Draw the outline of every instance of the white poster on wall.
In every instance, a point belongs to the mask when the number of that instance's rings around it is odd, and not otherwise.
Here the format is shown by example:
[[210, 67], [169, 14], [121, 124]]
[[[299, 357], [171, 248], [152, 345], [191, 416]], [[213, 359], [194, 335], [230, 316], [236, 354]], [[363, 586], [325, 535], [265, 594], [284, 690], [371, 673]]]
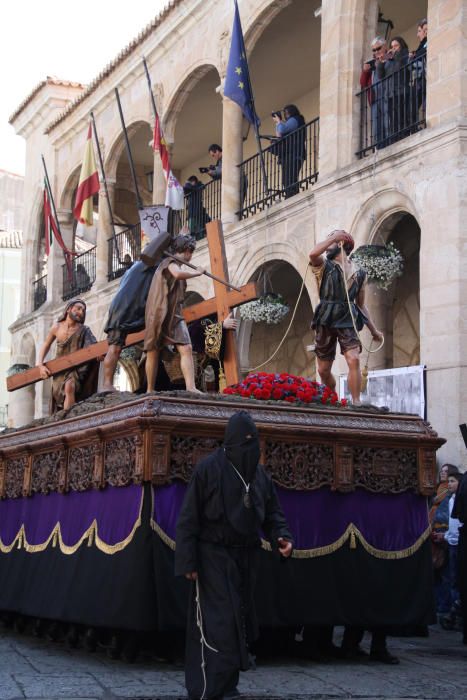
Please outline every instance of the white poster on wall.
[[[415, 414], [425, 419], [426, 415], [425, 382], [425, 365], [413, 366], [382, 370], [375, 370], [369, 371], [367, 389], [361, 396], [362, 402], [381, 407], [385, 406], [392, 412]], [[339, 398], [351, 399], [347, 383], [347, 375], [339, 375]]]

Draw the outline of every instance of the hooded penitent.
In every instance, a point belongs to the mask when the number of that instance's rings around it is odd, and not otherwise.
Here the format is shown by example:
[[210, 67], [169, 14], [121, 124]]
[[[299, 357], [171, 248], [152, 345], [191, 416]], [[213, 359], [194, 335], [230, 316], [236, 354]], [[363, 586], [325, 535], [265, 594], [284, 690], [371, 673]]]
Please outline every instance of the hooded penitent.
[[260, 447], [258, 433], [256, 426], [250, 415], [245, 411], [240, 411], [231, 416], [225, 430], [224, 441], [224, 450], [227, 462], [222, 471], [222, 492], [225, 516], [234, 530], [244, 535], [252, 535], [257, 532], [264, 515], [264, 505], [255, 490], [255, 479], [260, 457]]

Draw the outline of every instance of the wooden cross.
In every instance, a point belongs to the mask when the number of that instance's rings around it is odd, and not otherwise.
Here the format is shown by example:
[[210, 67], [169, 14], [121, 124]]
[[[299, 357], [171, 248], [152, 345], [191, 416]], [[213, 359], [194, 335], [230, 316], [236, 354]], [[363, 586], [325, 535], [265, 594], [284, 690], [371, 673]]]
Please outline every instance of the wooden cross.
[[[241, 291], [230, 291], [221, 283], [214, 281], [214, 297], [188, 307], [183, 310], [184, 317], [187, 323], [203, 318], [217, 312], [218, 321], [222, 322], [235, 307], [259, 297], [261, 293], [258, 289], [256, 282], [250, 282], [240, 288]], [[212, 273], [229, 282], [228, 268], [221, 222], [217, 220], [206, 224], [211, 269]], [[108, 342], [104, 340], [77, 351], [45, 363], [52, 376], [56, 374], [80, 365], [104, 355], [108, 349]], [[239, 382], [239, 367], [238, 354], [235, 333], [227, 331], [223, 364], [227, 385]], [[7, 391], [14, 391], [41, 380], [38, 366], [7, 378]], [[144, 340], [145, 330], [127, 336], [125, 347], [134, 345]]]

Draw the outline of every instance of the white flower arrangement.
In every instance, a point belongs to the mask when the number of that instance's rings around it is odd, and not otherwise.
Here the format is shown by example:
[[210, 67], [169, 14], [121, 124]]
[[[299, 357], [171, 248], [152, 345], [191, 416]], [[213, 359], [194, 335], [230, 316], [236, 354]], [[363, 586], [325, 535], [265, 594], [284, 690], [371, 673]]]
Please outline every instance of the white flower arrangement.
[[384, 246], [378, 246], [374, 245], [362, 246], [355, 251], [351, 257], [352, 261], [359, 267], [366, 271], [368, 277], [368, 281], [374, 283], [383, 290], [387, 290], [394, 279], [402, 275], [404, 266], [404, 258], [398, 249], [391, 242]]
[[279, 324], [290, 311], [289, 307], [281, 295], [269, 293], [262, 296], [258, 299], [240, 306], [240, 315], [242, 319], [252, 321], [257, 323], [262, 322], [272, 325]]

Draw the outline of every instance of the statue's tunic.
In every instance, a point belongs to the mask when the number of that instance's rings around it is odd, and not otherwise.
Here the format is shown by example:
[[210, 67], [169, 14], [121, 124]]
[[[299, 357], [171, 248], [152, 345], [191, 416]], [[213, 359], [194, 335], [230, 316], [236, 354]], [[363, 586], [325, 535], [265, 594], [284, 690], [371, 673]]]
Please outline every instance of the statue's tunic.
[[[68, 369], [55, 375], [52, 384], [51, 409], [51, 414], [63, 409], [65, 395], [64, 390], [65, 384], [68, 379], [73, 379], [75, 383], [75, 397], [77, 402], [85, 399], [97, 391], [98, 369], [100, 365], [94, 360], [84, 365]], [[97, 342], [95, 337], [88, 326], [82, 325], [65, 341], [56, 341], [56, 358], [58, 358], [89, 346]]]
[[146, 351], [170, 345], [189, 345], [191, 341], [187, 326], [183, 316], [182, 307], [187, 284], [185, 280], [176, 280], [170, 272], [168, 268], [170, 264], [177, 264], [170, 258], [166, 258], [160, 264], [153, 278], [147, 299], [145, 321], [146, 330], [144, 347]]

